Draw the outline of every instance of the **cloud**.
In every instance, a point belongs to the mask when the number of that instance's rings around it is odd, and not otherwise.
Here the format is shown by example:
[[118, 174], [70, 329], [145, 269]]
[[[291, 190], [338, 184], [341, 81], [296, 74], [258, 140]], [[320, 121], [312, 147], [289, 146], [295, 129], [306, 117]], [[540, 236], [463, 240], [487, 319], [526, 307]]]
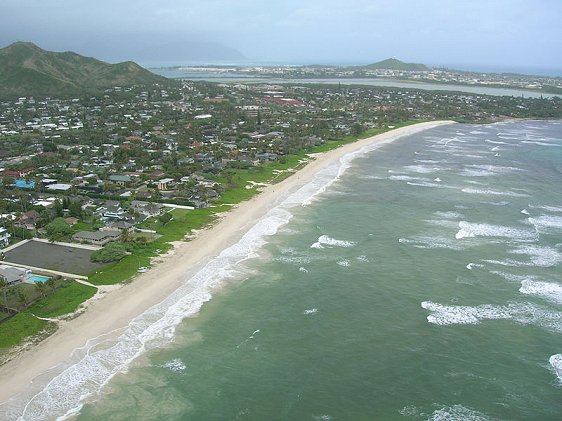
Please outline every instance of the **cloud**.
[[149, 48], [156, 44], [175, 41], [217, 43], [242, 51], [247, 57], [259, 60], [299, 61], [303, 62], [344, 61], [368, 62], [391, 56], [434, 64], [461, 63], [517, 65], [532, 63], [544, 67], [553, 66], [562, 67], [562, 52], [558, 45], [562, 35], [562, 26], [557, 22], [562, 13], [562, 3], [558, 0], [474, 0], [470, 1], [430, 0], [209, 0], [2, 0], [0, 7], [0, 43], [5, 45], [18, 39], [32, 40], [46, 47], [60, 50], [75, 49], [95, 55], [115, 56], [122, 55], [143, 43]]

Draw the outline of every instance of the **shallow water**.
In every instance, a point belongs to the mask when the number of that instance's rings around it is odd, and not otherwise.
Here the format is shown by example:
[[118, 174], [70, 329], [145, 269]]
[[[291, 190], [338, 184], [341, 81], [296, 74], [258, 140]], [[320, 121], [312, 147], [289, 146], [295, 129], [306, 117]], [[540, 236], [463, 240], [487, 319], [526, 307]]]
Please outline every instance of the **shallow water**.
[[[136, 323], [128, 335], [115, 344], [101, 343], [88, 364], [77, 365], [58, 387], [42, 394], [28, 408], [25, 419], [40, 419], [58, 405], [59, 416], [73, 407], [69, 394], [93, 393], [76, 417], [81, 420], [106, 419], [274, 419], [557, 420], [562, 412], [562, 213], [562, 124], [535, 121], [477, 126], [460, 124], [440, 127], [399, 140], [344, 164], [327, 169], [308, 189], [291, 198], [200, 276], [198, 287], [184, 288]], [[126, 371], [113, 377], [98, 396], [96, 391], [109, 375], [103, 370]], [[199, 314], [176, 325], [183, 316], [200, 308]], [[341, 177], [308, 201], [319, 188], [330, 183], [339, 173]], [[95, 383], [90, 381], [91, 373], [100, 373]], [[129, 365], [128, 359], [143, 354]]]

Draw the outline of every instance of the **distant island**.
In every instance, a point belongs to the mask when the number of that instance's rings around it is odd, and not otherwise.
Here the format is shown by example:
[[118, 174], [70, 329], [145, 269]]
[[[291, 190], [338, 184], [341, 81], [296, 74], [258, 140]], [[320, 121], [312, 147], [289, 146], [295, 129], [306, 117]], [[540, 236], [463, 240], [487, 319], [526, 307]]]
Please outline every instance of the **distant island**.
[[168, 79], [154, 74], [131, 61], [114, 64], [107, 63], [90, 57], [85, 57], [73, 52], [53, 52], [44, 50], [30, 42], [16, 42], [7, 47], [0, 50], [0, 96], [5, 98], [23, 96], [68, 96], [89, 93], [95, 93], [114, 86], [124, 86], [141, 85], [157, 83], [170, 83]]
[[357, 66], [367, 69], [380, 69], [389, 70], [412, 71], [427, 71], [432, 70], [424, 64], [416, 63], [407, 63], [402, 61], [395, 58], [390, 58], [385, 60], [384, 60], [364, 66]]

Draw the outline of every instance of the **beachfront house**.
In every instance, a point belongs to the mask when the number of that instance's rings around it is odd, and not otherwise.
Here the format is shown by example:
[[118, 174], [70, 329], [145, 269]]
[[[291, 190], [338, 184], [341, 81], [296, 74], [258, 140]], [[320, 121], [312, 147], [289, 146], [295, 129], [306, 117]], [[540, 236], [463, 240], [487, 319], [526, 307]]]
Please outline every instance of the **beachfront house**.
[[8, 285], [13, 285], [22, 282], [25, 278], [26, 270], [19, 268], [7, 265], [1, 264], [0, 267], [0, 276], [5, 280]]
[[121, 235], [121, 231], [117, 230], [102, 230], [98, 231], [81, 231], [77, 233], [72, 236], [72, 240], [78, 242], [82, 243], [86, 243], [98, 246], [103, 246], [108, 243], [112, 241], [118, 241]]

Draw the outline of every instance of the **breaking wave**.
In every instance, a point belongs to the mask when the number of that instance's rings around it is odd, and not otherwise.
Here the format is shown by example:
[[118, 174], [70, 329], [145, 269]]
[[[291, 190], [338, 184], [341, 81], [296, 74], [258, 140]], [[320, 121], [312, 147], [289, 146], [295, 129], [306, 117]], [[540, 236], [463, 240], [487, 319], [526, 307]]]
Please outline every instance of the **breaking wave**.
[[536, 234], [534, 231], [504, 226], [476, 223], [472, 223], [465, 221], [460, 221], [458, 225], [459, 229], [455, 236], [456, 239], [460, 239], [478, 237], [490, 237], [505, 238], [513, 240], [527, 241], [536, 239]]
[[484, 320], [512, 320], [521, 324], [529, 324], [539, 326], [546, 329], [558, 332], [562, 332], [562, 313], [549, 311], [530, 303], [521, 303], [502, 305], [482, 305], [474, 307], [468, 306], [450, 306], [426, 301], [421, 304], [422, 308], [428, 310], [432, 313], [427, 316], [428, 323], [444, 326], [449, 325], [473, 325], [481, 323]]
[[339, 240], [330, 237], [326, 235], [321, 235], [315, 243], [311, 245], [311, 248], [320, 249], [327, 247], [342, 247], [346, 248], [353, 247], [356, 243], [351, 241]]

